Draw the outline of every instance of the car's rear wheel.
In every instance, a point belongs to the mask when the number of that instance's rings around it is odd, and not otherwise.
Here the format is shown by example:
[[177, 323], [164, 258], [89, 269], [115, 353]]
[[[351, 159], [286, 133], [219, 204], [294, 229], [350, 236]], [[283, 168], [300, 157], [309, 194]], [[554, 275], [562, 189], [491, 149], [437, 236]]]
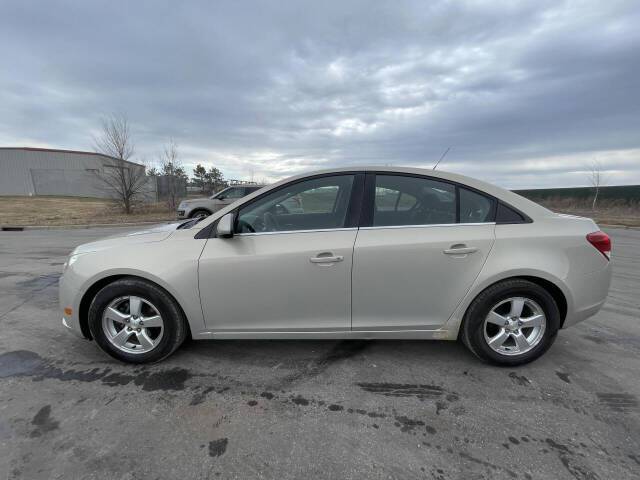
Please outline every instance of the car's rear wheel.
[[103, 350], [110, 355], [120, 360], [133, 363], [146, 363], [159, 361], [171, 354], [185, 339], [187, 332], [186, 322], [180, 308], [167, 292], [152, 283], [136, 278], [124, 278], [111, 283], [99, 291], [92, 301], [88, 314], [88, 323], [92, 336]]
[[464, 318], [461, 335], [463, 341], [471, 351], [483, 360], [496, 364], [513, 366], [533, 361], [544, 353], [552, 344], [556, 337], [560, 322], [560, 314], [554, 298], [542, 287], [528, 280], [515, 279], [504, 281], [491, 286], [478, 295], [470, 305]]
[[200, 210], [195, 210], [190, 216], [190, 218], [202, 218], [206, 217], [210, 215], [210, 212], [206, 210], [202, 209], [198, 209]]

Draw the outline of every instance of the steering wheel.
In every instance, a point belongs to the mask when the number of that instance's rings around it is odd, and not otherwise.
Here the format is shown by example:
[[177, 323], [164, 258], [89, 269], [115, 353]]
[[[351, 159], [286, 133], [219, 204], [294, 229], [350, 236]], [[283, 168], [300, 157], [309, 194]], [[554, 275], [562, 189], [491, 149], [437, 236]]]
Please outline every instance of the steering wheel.
[[238, 218], [238, 231], [244, 233], [248, 232], [251, 233], [261, 232], [264, 230], [264, 226], [260, 217], [256, 217], [251, 220], [243, 218]]
[[263, 215], [263, 231], [267, 231], [271, 232], [279, 230], [279, 226], [275, 217], [272, 213], [266, 211]]

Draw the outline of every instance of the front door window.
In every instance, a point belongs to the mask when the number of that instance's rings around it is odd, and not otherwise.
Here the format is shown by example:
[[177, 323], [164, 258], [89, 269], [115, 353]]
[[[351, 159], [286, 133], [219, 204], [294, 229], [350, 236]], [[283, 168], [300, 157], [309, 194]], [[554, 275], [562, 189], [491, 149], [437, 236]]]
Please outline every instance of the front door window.
[[291, 184], [272, 192], [245, 206], [239, 210], [236, 224], [236, 233], [255, 233], [331, 229], [344, 228], [355, 175], [336, 175], [336, 176], [320, 177]]

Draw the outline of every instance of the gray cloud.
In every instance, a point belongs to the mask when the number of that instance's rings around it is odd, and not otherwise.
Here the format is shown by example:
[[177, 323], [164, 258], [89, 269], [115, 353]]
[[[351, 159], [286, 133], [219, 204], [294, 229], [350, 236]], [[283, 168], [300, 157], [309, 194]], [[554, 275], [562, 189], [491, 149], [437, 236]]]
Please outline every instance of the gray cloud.
[[4, 61], [0, 76], [0, 145], [47, 145], [60, 148], [89, 149], [101, 115], [124, 111], [135, 128], [138, 158], [152, 159], [170, 136], [179, 143], [185, 164], [206, 163], [221, 167], [228, 176], [277, 178], [312, 169], [344, 165], [383, 164], [430, 166], [449, 145], [453, 147], [442, 168], [479, 177], [510, 187], [585, 184], [585, 168], [594, 157], [604, 163], [611, 183], [640, 182], [640, 94], [636, 85], [640, 74], [640, 11], [630, 2], [413, 2], [325, 2], [284, 4], [277, 2], [192, 3], [180, 6], [155, 2], [59, 2], [53, 3], [3, 2], [0, 6], [0, 53]]

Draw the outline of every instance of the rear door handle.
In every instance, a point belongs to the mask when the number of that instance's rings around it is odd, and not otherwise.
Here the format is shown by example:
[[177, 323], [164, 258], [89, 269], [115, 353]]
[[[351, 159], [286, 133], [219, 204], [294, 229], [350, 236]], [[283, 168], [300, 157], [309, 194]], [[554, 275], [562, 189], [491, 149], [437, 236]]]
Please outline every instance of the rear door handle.
[[340, 255], [335, 255], [335, 256], [330, 253], [322, 253], [317, 256], [309, 258], [311, 263], [334, 263], [343, 261], [344, 257]]
[[479, 250], [475, 247], [469, 247], [463, 246], [459, 247], [453, 246], [455, 248], [446, 249], [442, 252], [445, 254], [450, 255], [461, 255], [473, 253]]

